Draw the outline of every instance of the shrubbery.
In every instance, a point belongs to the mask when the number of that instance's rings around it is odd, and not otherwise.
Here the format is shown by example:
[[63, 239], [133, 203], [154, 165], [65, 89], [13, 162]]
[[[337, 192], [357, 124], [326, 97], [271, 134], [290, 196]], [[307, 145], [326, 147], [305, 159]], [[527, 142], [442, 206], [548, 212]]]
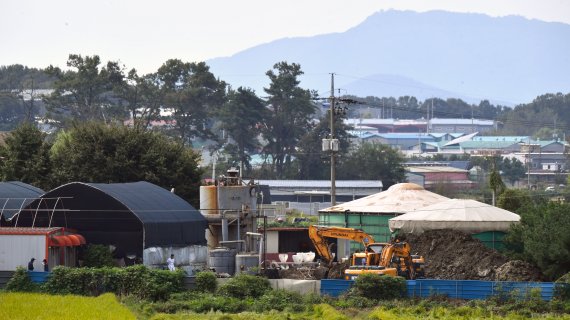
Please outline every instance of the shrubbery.
[[215, 292], [217, 288], [217, 279], [215, 273], [205, 271], [207, 272], [201, 272], [197, 273], [195, 280], [196, 282], [196, 290], [200, 292]]
[[120, 295], [134, 295], [141, 299], [158, 300], [163, 300], [167, 299], [171, 293], [180, 292], [184, 290], [184, 285], [183, 281], [184, 275], [183, 271], [174, 272], [163, 270], [150, 269], [140, 265], [123, 268], [77, 268], [55, 267], [49, 279], [42, 287], [42, 291], [53, 294], [71, 294], [91, 296], [96, 296], [107, 292], [111, 292]]
[[244, 274], [242, 273], [232, 278], [218, 289], [218, 293], [225, 296], [237, 298], [241, 299], [250, 298], [256, 298], [260, 297], [268, 291], [272, 289], [269, 282], [266, 278], [250, 275]]
[[92, 267], [96, 268], [105, 267], [111, 267], [115, 266], [115, 264], [111, 252], [107, 246], [94, 244], [89, 244], [84, 254], [84, 260], [83, 262], [85, 267]]
[[267, 292], [262, 296], [254, 301], [253, 310], [257, 312], [263, 312], [272, 310], [283, 311], [299, 312], [304, 311], [305, 307], [302, 295], [298, 293], [284, 290], [272, 290]]
[[353, 285], [349, 294], [376, 300], [401, 298], [405, 296], [407, 288], [405, 279], [401, 277], [395, 277], [384, 275], [380, 275], [368, 273], [365, 273], [358, 276]]
[[41, 290], [38, 284], [32, 282], [28, 274], [27, 270], [21, 267], [18, 267], [13, 275], [7, 283], [5, 289], [6, 291], [23, 292], [33, 292]]

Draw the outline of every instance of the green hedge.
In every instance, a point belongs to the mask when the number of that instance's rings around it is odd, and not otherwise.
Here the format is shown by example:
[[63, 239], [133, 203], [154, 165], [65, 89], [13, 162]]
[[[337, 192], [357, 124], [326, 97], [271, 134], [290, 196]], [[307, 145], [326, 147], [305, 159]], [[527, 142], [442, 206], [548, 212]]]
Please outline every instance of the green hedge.
[[55, 267], [52, 272], [51, 276], [48, 280], [42, 287], [42, 291], [53, 294], [71, 294], [91, 296], [97, 296], [104, 293], [111, 292], [120, 295], [134, 295], [141, 299], [146, 299], [155, 301], [168, 299], [170, 293], [180, 292], [184, 290], [184, 275], [183, 271], [171, 272], [172, 271], [151, 269], [141, 265], [137, 265], [124, 268], [79, 268]]
[[352, 288], [350, 294], [370, 299], [376, 300], [393, 299], [407, 296], [406, 295], [407, 288], [405, 279], [401, 277], [397, 277], [367, 273], [363, 273], [356, 279]]
[[21, 292], [36, 292], [40, 291], [40, 285], [32, 282], [28, 274], [28, 271], [22, 267], [18, 267], [15, 272], [7, 283], [5, 289], [6, 291]]

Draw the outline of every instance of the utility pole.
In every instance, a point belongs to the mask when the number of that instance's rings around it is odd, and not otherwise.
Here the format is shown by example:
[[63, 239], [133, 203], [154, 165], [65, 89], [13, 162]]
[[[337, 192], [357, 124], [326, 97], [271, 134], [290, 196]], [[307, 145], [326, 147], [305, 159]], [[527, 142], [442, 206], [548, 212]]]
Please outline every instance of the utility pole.
[[336, 107], [337, 101], [346, 104], [356, 103], [357, 101], [345, 98], [336, 98], [334, 95], [334, 73], [331, 73], [331, 96], [329, 97], [330, 103], [330, 135], [322, 139], [322, 152], [330, 152], [331, 178], [331, 186], [330, 197], [332, 206], [336, 206], [336, 154], [339, 150], [339, 140], [335, 138], [335, 131], [334, 127], [335, 119], [335, 115], [347, 116], [346, 115], [347, 106], [340, 107]]
[[331, 165], [331, 192], [330, 196], [331, 202], [331, 206], [336, 206], [336, 183], [335, 178], [336, 174], [335, 161], [335, 152], [333, 144], [334, 144], [334, 113], [335, 109], [334, 84], [334, 73], [331, 73], [331, 81], [330, 114], [330, 147], [331, 157], [330, 161]]

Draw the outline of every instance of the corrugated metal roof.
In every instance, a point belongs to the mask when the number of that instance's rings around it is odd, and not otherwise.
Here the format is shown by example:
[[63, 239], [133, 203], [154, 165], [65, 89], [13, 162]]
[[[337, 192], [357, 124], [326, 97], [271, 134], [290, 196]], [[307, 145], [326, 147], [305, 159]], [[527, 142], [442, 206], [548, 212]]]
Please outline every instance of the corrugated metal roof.
[[468, 172], [468, 170], [460, 169], [455, 167], [447, 166], [410, 166], [405, 168], [406, 170], [415, 173], [420, 173], [439, 172], [451, 173], [462, 172], [460, 173]]
[[518, 142], [523, 141], [528, 141], [529, 136], [478, 136], [473, 138], [473, 141], [514, 141]]
[[445, 118], [432, 118], [434, 119], [430, 119], [430, 122], [437, 125], [442, 124], [448, 124], [469, 125], [473, 124], [476, 125], [483, 125], [490, 126], [494, 125], [494, 121], [492, 120], [474, 119], [467, 119]]
[[348, 134], [355, 137], [365, 139], [373, 137], [377, 137], [379, 136], [378, 133], [366, 131], [351, 130], [346, 132], [348, 133]]
[[[274, 187], [277, 188], [281, 187], [294, 188], [330, 188], [331, 184], [330, 180], [258, 180], [255, 182], [261, 185], [269, 185], [270, 188]], [[338, 188], [382, 188], [382, 182], [377, 180], [336, 180], [334, 185]]]
[[468, 149], [501, 149], [510, 147], [519, 144], [519, 142], [511, 141], [464, 141], [459, 144], [461, 148]]
[[445, 144], [444, 146], [449, 146], [453, 145], [458, 144], [464, 141], [469, 141], [478, 134], [478, 132], [474, 132], [476, 133], [473, 133], [459, 137]]
[[424, 133], [383, 133], [378, 135], [381, 137], [387, 139], [412, 139], [416, 140], [433, 141], [435, 140], [435, 137], [428, 135]]

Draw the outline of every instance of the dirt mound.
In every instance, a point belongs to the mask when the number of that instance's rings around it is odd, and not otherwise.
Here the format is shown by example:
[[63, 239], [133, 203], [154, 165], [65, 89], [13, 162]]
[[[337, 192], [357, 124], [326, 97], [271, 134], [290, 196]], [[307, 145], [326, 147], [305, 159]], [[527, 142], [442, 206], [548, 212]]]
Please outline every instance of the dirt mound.
[[495, 280], [498, 281], [542, 281], [542, 276], [540, 270], [536, 267], [529, 263], [519, 260], [510, 260], [495, 270]]
[[344, 271], [350, 266], [350, 262], [342, 262], [340, 263], [334, 264], [330, 269], [327, 276], [328, 279], [343, 279]]
[[[477, 239], [472, 238], [469, 234], [452, 230], [431, 230], [418, 235], [406, 235], [405, 239], [411, 244], [412, 252], [423, 255], [426, 261], [426, 278], [439, 279], [466, 280], [497, 280], [498, 278], [513, 281], [514, 279], [533, 278], [536, 268], [529, 264], [511, 263], [507, 265], [508, 259], [495, 250], [489, 248]], [[504, 268], [498, 269], [504, 264]]]

